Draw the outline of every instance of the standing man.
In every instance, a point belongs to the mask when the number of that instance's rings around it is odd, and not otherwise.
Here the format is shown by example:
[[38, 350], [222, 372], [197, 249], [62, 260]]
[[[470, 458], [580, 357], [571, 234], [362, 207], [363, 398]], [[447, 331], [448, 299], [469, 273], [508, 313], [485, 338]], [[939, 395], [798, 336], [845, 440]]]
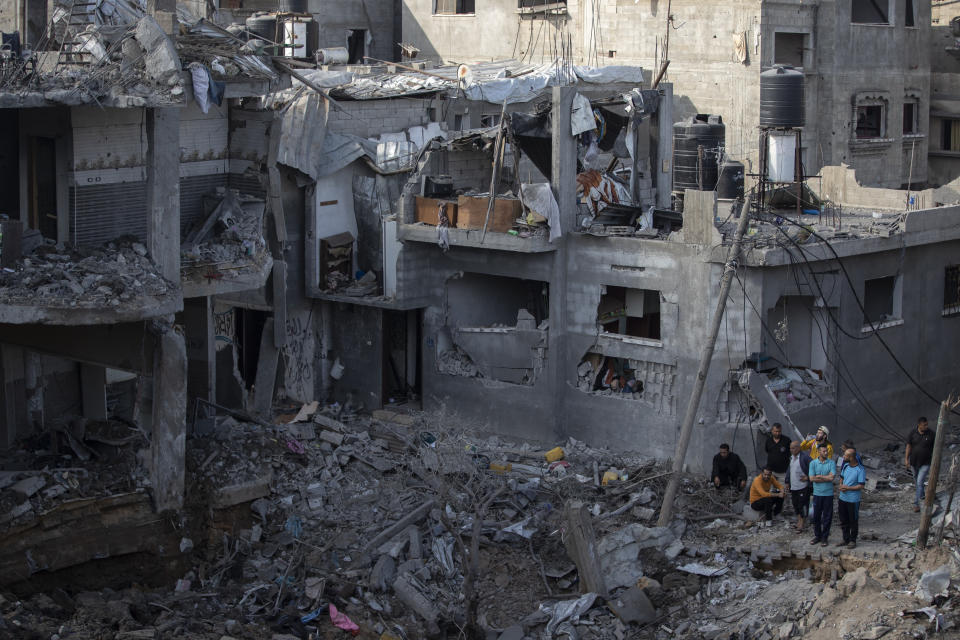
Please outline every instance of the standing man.
[[906, 467], [912, 471], [915, 483], [915, 489], [914, 512], [920, 512], [920, 502], [925, 498], [924, 486], [929, 472], [936, 432], [929, 428], [927, 418], [922, 416], [918, 419], [917, 427], [910, 432], [907, 438], [904, 463]]
[[765, 448], [767, 456], [766, 466], [768, 466], [781, 485], [785, 484], [785, 474], [789, 466], [790, 460], [790, 441], [782, 435], [782, 427], [780, 423], [773, 423], [771, 431], [765, 442]]
[[797, 516], [796, 532], [801, 533], [804, 525], [804, 520], [807, 515], [811, 489], [809, 479], [809, 467], [812, 460], [801, 448], [799, 440], [790, 443], [790, 460], [786, 477], [786, 486], [790, 492], [793, 509]]
[[839, 487], [840, 494], [838, 498], [838, 514], [842, 528], [843, 540], [838, 546], [846, 546], [852, 549], [856, 547], [856, 541], [858, 534], [858, 528], [859, 510], [865, 479], [864, 469], [857, 459], [857, 453], [854, 448], [850, 448], [845, 451], [844, 456], [845, 463], [841, 472], [841, 481]]
[[809, 479], [813, 484], [813, 515], [812, 520], [814, 535], [811, 544], [819, 544], [826, 547], [832, 518], [833, 496], [833, 480], [835, 476], [835, 462], [830, 458], [828, 444], [820, 444], [818, 451], [819, 455], [817, 459], [812, 461], [809, 466]]
[[784, 499], [783, 488], [767, 466], [762, 471], [753, 481], [750, 488], [750, 506], [754, 511], [763, 512], [765, 516], [765, 526], [771, 526], [773, 515], [777, 515], [782, 511]]
[[747, 475], [745, 465], [737, 454], [731, 452], [728, 444], [724, 443], [719, 446], [719, 453], [713, 457], [712, 480], [717, 490], [722, 486], [731, 486], [741, 491], [745, 488]]
[[818, 429], [814, 437], [807, 437], [801, 444], [801, 448], [807, 452], [815, 460], [818, 456], [818, 449], [822, 444], [826, 444], [828, 448], [828, 458], [833, 459], [834, 451], [833, 445], [829, 440], [829, 431], [828, 427], [821, 425]]

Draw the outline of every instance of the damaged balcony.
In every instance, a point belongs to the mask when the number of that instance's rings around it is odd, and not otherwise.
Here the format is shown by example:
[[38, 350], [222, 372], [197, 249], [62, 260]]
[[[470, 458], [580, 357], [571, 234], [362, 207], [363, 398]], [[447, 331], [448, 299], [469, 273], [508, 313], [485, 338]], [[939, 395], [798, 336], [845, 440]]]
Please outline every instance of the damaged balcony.
[[265, 200], [230, 189], [219, 188], [214, 196], [204, 197], [206, 208], [211, 210], [204, 221], [189, 232], [182, 241], [181, 254], [181, 281], [185, 298], [217, 295], [261, 288], [265, 285], [274, 263], [263, 234]]
[[24, 237], [25, 249], [20, 257], [13, 254], [15, 243], [12, 239], [20, 222], [4, 223], [3, 266], [0, 270], [0, 324], [30, 324], [89, 325], [133, 321], [175, 313], [183, 307], [180, 292], [176, 285], [166, 280], [150, 258], [144, 245], [129, 239], [119, 239], [94, 249], [62, 247], [43, 243], [38, 232], [28, 232]]
[[454, 246], [526, 253], [553, 252], [557, 246], [551, 243], [560, 235], [559, 207], [547, 181], [520, 183], [521, 172], [543, 176], [512, 138], [505, 118], [502, 126], [461, 132], [451, 140], [436, 139], [424, 155], [421, 165], [429, 168], [415, 174], [408, 183], [418, 195], [405, 198], [397, 236], [399, 240], [437, 244], [443, 252]]

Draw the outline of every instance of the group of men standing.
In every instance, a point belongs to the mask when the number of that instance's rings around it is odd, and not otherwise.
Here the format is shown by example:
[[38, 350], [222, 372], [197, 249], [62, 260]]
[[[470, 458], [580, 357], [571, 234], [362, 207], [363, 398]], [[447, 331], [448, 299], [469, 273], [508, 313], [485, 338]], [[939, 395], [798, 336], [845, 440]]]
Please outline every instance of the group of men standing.
[[[813, 535], [810, 544], [827, 546], [833, 515], [834, 496], [837, 496], [837, 511], [843, 538], [836, 546], [856, 547], [859, 530], [859, 512], [866, 476], [861, 457], [851, 441], [845, 441], [835, 458], [834, 445], [829, 441], [829, 428], [821, 425], [815, 435], [802, 440], [791, 441], [783, 435], [781, 425], [775, 422], [764, 444], [767, 457], [766, 463], [750, 485], [749, 500], [752, 509], [763, 514], [762, 526], [771, 526], [773, 517], [781, 513], [788, 493], [797, 518], [795, 531], [802, 532], [809, 513]], [[914, 509], [918, 512], [932, 455], [934, 435], [925, 418], [919, 418], [917, 430], [912, 430], [908, 438], [904, 462], [913, 472], [916, 485]], [[724, 443], [714, 460], [712, 479], [715, 487], [731, 486], [741, 490], [746, 486], [747, 475], [745, 464]]]

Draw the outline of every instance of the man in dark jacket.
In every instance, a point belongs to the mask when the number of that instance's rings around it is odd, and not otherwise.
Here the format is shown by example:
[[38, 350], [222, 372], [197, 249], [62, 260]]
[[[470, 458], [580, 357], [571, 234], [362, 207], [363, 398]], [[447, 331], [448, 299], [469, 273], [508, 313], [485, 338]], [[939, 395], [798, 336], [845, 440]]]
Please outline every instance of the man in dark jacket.
[[770, 434], [766, 437], [765, 444], [765, 449], [767, 456], [766, 466], [771, 470], [774, 475], [781, 484], [785, 484], [785, 477], [790, 461], [790, 440], [782, 434], [782, 427], [780, 423], [773, 423]]
[[802, 450], [800, 441], [792, 441], [790, 445], [790, 454], [786, 479], [786, 487], [790, 492], [793, 508], [798, 518], [796, 528], [797, 533], [802, 532], [805, 518], [808, 512], [811, 487], [808, 476], [811, 457]]
[[916, 428], [910, 430], [908, 434], [904, 460], [905, 466], [913, 472], [915, 487], [914, 512], [920, 512], [920, 503], [925, 497], [924, 486], [928, 477], [932, 459], [933, 447], [936, 434], [934, 430], [929, 428], [927, 417], [919, 417]]
[[717, 489], [723, 486], [730, 486], [742, 491], [746, 485], [747, 475], [745, 465], [737, 454], [731, 452], [728, 444], [724, 443], [720, 445], [719, 452], [713, 457], [712, 480]]

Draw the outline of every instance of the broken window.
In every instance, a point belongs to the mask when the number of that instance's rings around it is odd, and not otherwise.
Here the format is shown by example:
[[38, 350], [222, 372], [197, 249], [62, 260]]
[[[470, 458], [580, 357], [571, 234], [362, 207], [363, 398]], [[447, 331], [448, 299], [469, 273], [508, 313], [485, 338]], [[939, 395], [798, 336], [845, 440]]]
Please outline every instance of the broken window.
[[638, 379], [636, 368], [632, 366], [630, 360], [626, 359], [606, 356], [595, 353], [587, 353], [578, 366], [578, 389], [587, 392], [604, 392], [630, 394], [642, 394], [644, 387], [642, 379]]
[[868, 329], [879, 324], [901, 318], [900, 291], [901, 278], [897, 276], [887, 276], [865, 281], [863, 302], [864, 310], [864, 326]]
[[861, 24], [889, 24], [887, 0], [851, 0], [851, 22]]
[[941, 119], [941, 149], [947, 151], [960, 151], [960, 119]]
[[953, 265], [945, 268], [944, 294], [943, 303], [943, 314], [955, 314], [960, 313], [960, 265]]
[[789, 65], [798, 68], [804, 67], [804, 55], [806, 34], [802, 33], [775, 32], [774, 51], [774, 64], [778, 64]]
[[906, 98], [903, 107], [903, 127], [902, 132], [904, 135], [915, 134], [919, 132], [918, 118], [919, 114], [919, 100], [915, 98]]
[[460, 14], [473, 14], [475, 11], [475, 0], [434, 0], [434, 14], [447, 14], [451, 15]]
[[856, 139], [861, 139], [880, 138], [884, 137], [884, 114], [883, 103], [879, 104], [862, 104], [857, 106], [856, 135]]
[[613, 286], [606, 286], [598, 305], [597, 318], [598, 325], [602, 333], [650, 339], [659, 341], [661, 337], [660, 314], [660, 292], [652, 290], [635, 289]]

